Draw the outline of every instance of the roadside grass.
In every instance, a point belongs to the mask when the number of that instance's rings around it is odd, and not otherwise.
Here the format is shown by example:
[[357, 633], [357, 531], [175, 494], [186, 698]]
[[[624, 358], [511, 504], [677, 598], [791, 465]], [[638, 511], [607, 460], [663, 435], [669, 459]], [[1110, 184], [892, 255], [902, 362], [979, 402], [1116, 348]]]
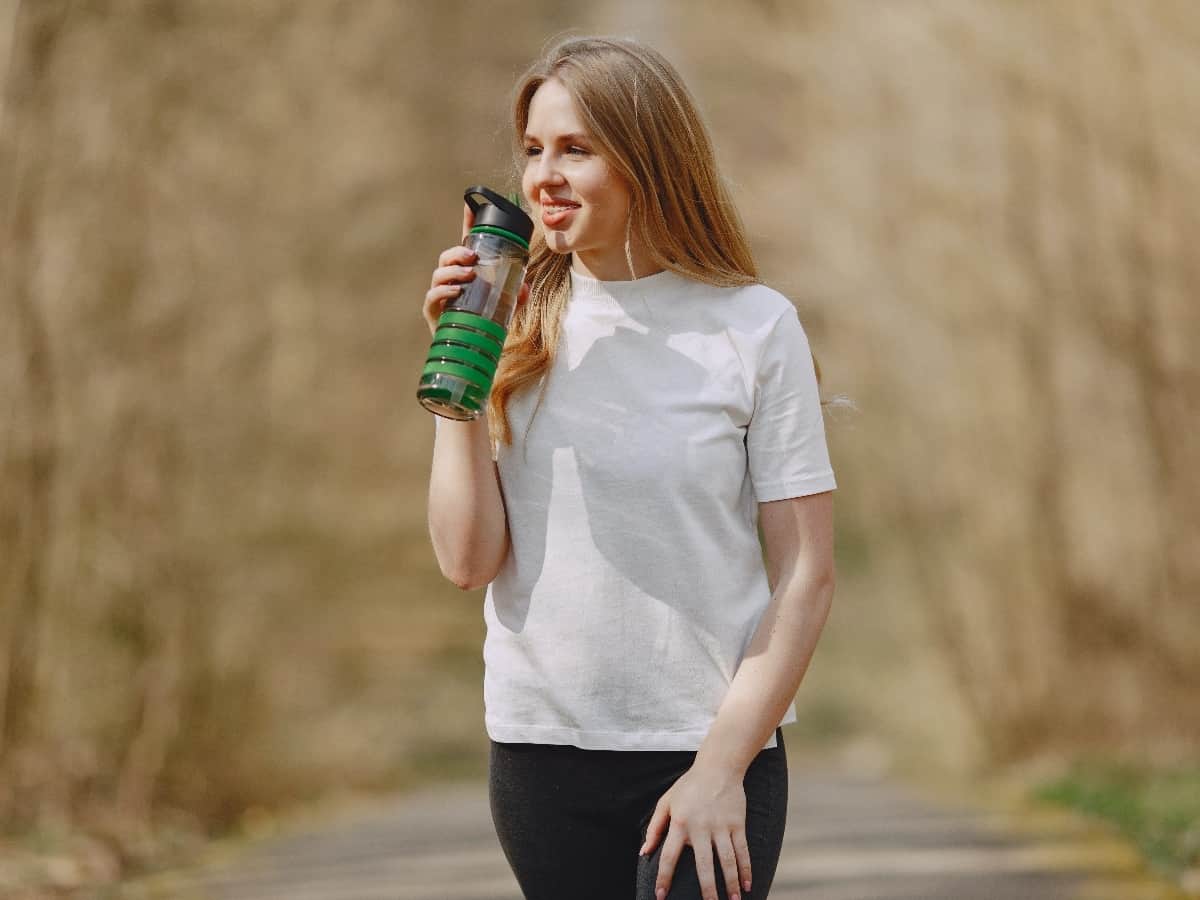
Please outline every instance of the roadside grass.
[[1035, 799], [1063, 806], [1112, 823], [1136, 845], [1154, 870], [1173, 879], [1179, 879], [1186, 873], [1200, 871], [1200, 762], [1167, 768], [1157, 768], [1127, 761], [1090, 759], [1077, 762], [1063, 775], [1034, 787], [1031, 793]]

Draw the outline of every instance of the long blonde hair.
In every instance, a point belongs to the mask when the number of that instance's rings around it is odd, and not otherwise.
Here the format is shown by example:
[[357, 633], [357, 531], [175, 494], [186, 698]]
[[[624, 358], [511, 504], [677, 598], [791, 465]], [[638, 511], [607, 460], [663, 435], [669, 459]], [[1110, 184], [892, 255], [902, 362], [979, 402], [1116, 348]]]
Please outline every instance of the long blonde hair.
[[[550, 77], [565, 86], [604, 159], [631, 190], [631, 207], [625, 253], [634, 279], [629, 237], [635, 235], [648, 250], [656, 268], [668, 269], [692, 279], [723, 287], [758, 284], [758, 271], [740, 218], [718, 172], [711, 140], [692, 97], [675, 69], [660, 53], [632, 39], [602, 37], [576, 37], [557, 43], [529, 68], [516, 85], [513, 97], [514, 155], [519, 172], [524, 163], [523, 144], [533, 94]], [[530, 286], [529, 298], [514, 313], [489, 402], [489, 422], [493, 444], [500, 440], [511, 445], [512, 436], [506, 410], [509, 397], [547, 375], [557, 352], [562, 316], [569, 297], [571, 256], [550, 251], [540, 233], [534, 236], [526, 279]]]

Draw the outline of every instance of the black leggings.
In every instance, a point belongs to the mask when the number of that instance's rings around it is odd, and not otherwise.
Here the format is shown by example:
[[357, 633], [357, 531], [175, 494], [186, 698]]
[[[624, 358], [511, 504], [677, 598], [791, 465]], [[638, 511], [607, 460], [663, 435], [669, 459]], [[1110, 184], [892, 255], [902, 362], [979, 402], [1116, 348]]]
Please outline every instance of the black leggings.
[[[491, 811], [500, 844], [527, 900], [652, 900], [665, 829], [649, 857], [637, 856], [658, 799], [691, 767], [696, 751], [639, 751], [585, 750], [571, 745], [490, 742], [489, 789]], [[741, 891], [741, 898], [766, 898], [779, 861], [786, 819], [788, 774], [782, 731], [776, 730], [777, 747], [761, 750], [743, 777], [747, 806], [746, 830], [751, 860], [752, 891]], [[684, 846], [677, 862], [667, 900], [700, 900], [701, 895], [692, 846]], [[720, 860], [712, 854], [719, 898], [728, 900]]]

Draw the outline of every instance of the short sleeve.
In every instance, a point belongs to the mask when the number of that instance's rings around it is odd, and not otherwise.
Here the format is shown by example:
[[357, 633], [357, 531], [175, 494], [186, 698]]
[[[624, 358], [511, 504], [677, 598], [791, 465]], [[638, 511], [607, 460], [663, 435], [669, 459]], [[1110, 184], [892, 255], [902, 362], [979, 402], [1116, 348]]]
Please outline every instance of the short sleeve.
[[795, 309], [790, 307], [767, 333], [761, 346], [755, 376], [755, 396], [753, 412], [746, 433], [747, 460], [755, 497], [759, 503], [835, 490], [836, 486], [827, 446], [816, 375], [808, 340]]

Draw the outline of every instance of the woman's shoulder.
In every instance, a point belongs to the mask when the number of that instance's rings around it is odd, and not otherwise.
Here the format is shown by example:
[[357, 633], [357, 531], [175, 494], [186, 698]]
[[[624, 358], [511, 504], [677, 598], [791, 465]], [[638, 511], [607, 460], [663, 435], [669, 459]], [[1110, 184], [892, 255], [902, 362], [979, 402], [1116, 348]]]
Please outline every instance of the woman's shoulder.
[[755, 282], [741, 285], [725, 286], [714, 285], [693, 279], [687, 279], [687, 293], [693, 302], [689, 305], [692, 310], [700, 312], [706, 311], [726, 321], [728, 325], [745, 331], [758, 332], [769, 330], [783, 316], [795, 313], [796, 307], [789, 298], [778, 290], [762, 282]]

